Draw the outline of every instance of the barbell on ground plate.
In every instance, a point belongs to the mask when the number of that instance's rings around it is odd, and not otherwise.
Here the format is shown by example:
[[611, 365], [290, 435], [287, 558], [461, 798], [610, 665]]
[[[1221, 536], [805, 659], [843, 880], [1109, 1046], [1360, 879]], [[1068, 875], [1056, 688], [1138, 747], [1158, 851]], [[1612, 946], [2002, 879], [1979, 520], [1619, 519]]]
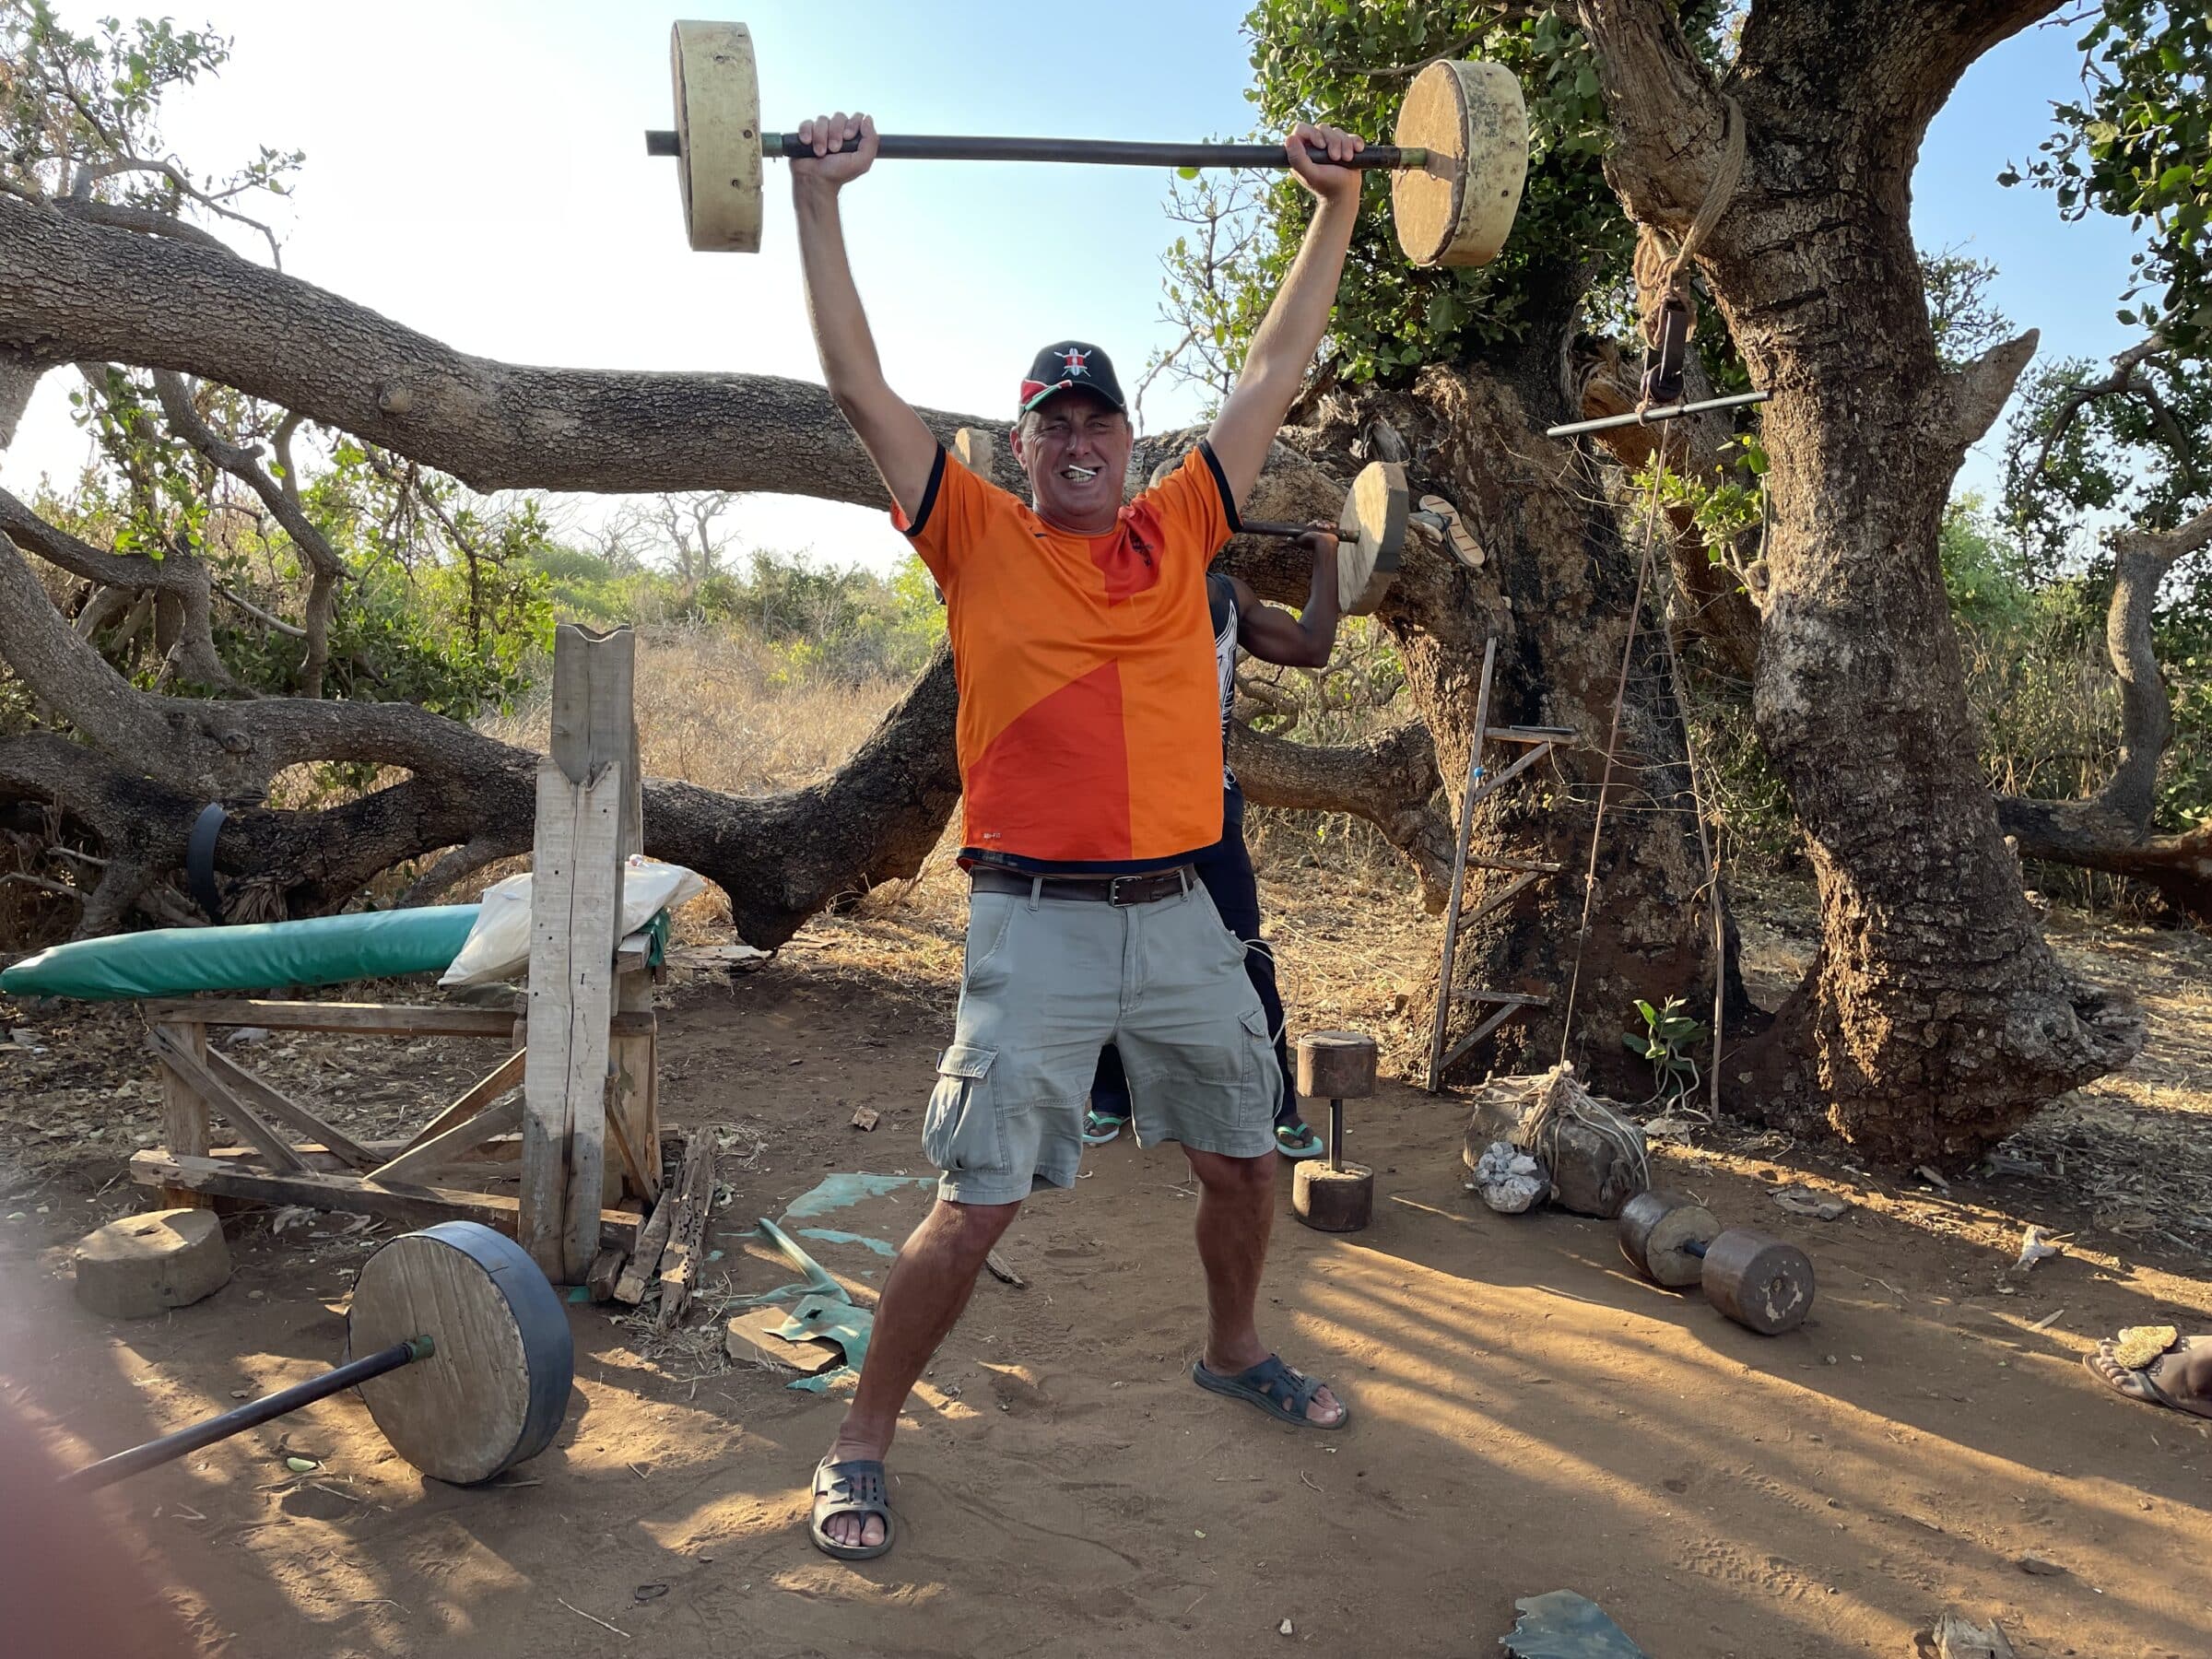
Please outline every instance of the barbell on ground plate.
[[[1477, 265], [1495, 258], [1510, 231], [1524, 182], [1529, 145], [1525, 108], [1516, 78], [1500, 65], [1437, 60], [1416, 75], [1402, 103], [1390, 145], [1370, 145], [1351, 165], [1392, 171], [1393, 222], [1401, 249], [1417, 266]], [[676, 158], [688, 238], [696, 251], [756, 252], [762, 230], [763, 159], [800, 159], [812, 153], [796, 135], [760, 128], [757, 59], [749, 31], [742, 22], [688, 20], [672, 26], [671, 53], [676, 127], [646, 133], [648, 155]], [[1183, 168], [1288, 168], [1280, 146], [1138, 142], [997, 136], [882, 135], [878, 152], [882, 159], [1030, 161]]]
[[1797, 1328], [1808, 1314], [1817, 1291], [1812, 1263], [1802, 1250], [1772, 1236], [1748, 1229], [1724, 1230], [1711, 1210], [1682, 1194], [1650, 1190], [1630, 1198], [1618, 1214], [1617, 1230], [1622, 1253], [1642, 1277], [1670, 1289], [1700, 1285], [1711, 1304], [1727, 1318], [1760, 1335], [1774, 1335]]
[[454, 1220], [395, 1238], [370, 1256], [358, 1276], [347, 1315], [347, 1351], [359, 1357], [322, 1375], [74, 1471], [61, 1484], [88, 1488], [108, 1486], [354, 1386], [393, 1451], [426, 1476], [455, 1484], [479, 1484], [539, 1453], [552, 1441], [565, 1418], [573, 1369], [572, 1337], [559, 1297], [518, 1243], [477, 1223]]

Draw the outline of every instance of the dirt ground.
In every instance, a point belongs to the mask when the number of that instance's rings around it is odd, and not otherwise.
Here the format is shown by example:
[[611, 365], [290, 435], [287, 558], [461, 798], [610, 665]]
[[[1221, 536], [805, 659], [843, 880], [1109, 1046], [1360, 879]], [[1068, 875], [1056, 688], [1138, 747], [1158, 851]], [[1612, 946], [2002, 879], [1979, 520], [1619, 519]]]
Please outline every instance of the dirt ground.
[[[1194, 1200], [1177, 1153], [1117, 1144], [1091, 1154], [1076, 1193], [1035, 1200], [1003, 1247], [1027, 1288], [987, 1279], [917, 1394], [892, 1462], [902, 1540], [887, 1560], [848, 1568], [806, 1547], [801, 1490], [841, 1406], [719, 1351], [720, 1316], [660, 1340], [644, 1322], [575, 1304], [576, 1391], [555, 1449], [484, 1489], [428, 1484], [381, 1443], [357, 1398], [344, 1395], [110, 1490], [100, 1500], [116, 1546], [144, 1561], [206, 1652], [228, 1655], [806, 1655], [1133, 1654], [1170, 1641], [1210, 1653], [1493, 1653], [1519, 1597], [1568, 1587], [1599, 1601], [1655, 1659], [1901, 1654], [1946, 1606], [2001, 1622], [2021, 1655], [2212, 1655], [2212, 1426], [2120, 1400], [2079, 1366], [2094, 1337], [2132, 1323], [2212, 1326], [2212, 941], [2061, 915], [2052, 934], [2077, 965], [2145, 998], [2154, 1036], [2137, 1067], [2055, 1106], [2006, 1147], [1988, 1176], [1938, 1187], [1867, 1173], [1830, 1150], [1724, 1124], [1656, 1149], [1665, 1182], [1804, 1245], [1819, 1266], [1819, 1302], [1803, 1330], [1765, 1340], [1629, 1274], [1605, 1224], [1559, 1213], [1495, 1217], [1463, 1190], [1460, 1107], [1396, 1083], [1352, 1110], [1355, 1149], [1380, 1172], [1374, 1226], [1335, 1238], [1279, 1221], [1263, 1307], [1273, 1340], [1349, 1397], [1356, 1421], [1341, 1437], [1298, 1432], [1191, 1386], [1203, 1291], [1188, 1237]], [[67, 1244], [143, 1200], [120, 1171], [158, 1112], [130, 1014], [1, 1007], [0, 1084], [0, 1401], [74, 1464], [317, 1371], [338, 1352], [349, 1280], [379, 1235], [305, 1213], [230, 1221], [236, 1276], [215, 1298], [155, 1322], [102, 1322], [70, 1295]], [[663, 995], [665, 1117], [716, 1131], [723, 1149], [709, 1310], [794, 1277], [751, 1230], [838, 1171], [921, 1176], [918, 1123], [957, 972], [958, 942], [942, 910], [818, 923], [757, 973], [680, 976]], [[1427, 922], [1376, 927], [1359, 895], [1300, 905], [1272, 888], [1295, 1023], [1385, 1024], [1434, 943]], [[254, 1045], [251, 1064], [309, 1095], [356, 1134], [418, 1124], [484, 1060], [466, 1047], [277, 1038]], [[917, 1183], [820, 1218], [807, 1246], [865, 1299], [927, 1194]], [[1771, 994], [1804, 959], [1803, 914], [1774, 894], [1746, 924], [1755, 980]], [[2064, 1253], [2024, 1273], [2012, 1266], [2028, 1222], [2067, 1233]], [[1837, 1220], [1802, 1218], [1771, 1196], [1792, 1183], [1849, 1201]], [[871, 1135], [848, 1126], [857, 1105], [881, 1112]]]

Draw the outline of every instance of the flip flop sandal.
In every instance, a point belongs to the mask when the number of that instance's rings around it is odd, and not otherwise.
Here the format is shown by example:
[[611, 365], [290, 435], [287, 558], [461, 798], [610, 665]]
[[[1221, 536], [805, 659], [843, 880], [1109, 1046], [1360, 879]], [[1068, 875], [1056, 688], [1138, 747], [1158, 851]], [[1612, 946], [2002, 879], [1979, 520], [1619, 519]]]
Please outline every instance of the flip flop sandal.
[[1327, 1424], [1313, 1421], [1305, 1414], [1314, 1396], [1326, 1383], [1321, 1380], [1309, 1378], [1287, 1366], [1277, 1354], [1231, 1377], [1212, 1371], [1201, 1360], [1194, 1364], [1193, 1379], [1202, 1389], [1249, 1402], [1273, 1418], [1295, 1427], [1320, 1431], [1336, 1431], [1348, 1424], [1350, 1416], [1347, 1405], [1336, 1423]]
[[[833, 1464], [825, 1459], [815, 1471], [810, 1535], [817, 1548], [841, 1560], [862, 1560], [880, 1557], [889, 1551], [896, 1537], [896, 1521], [888, 1506], [888, 1491], [884, 1463], [879, 1460], [853, 1460]], [[875, 1546], [840, 1544], [826, 1531], [826, 1521], [842, 1515], [878, 1516], [884, 1521], [885, 1537]]]
[[1088, 1147], [1102, 1146], [1119, 1137], [1128, 1120], [1092, 1111], [1087, 1113], [1081, 1137], [1083, 1144]]
[[2110, 1345], [2106, 1344], [2084, 1357], [2083, 1363], [2100, 1382], [2123, 1396], [2174, 1410], [2184, 1415], [2212, 1418], [2212, 1413], [2177, 1400], [2163, 1390], [2151, 1374], [2151, 1366], [2167, 1356], [2162, 1352], [2146, 1366], [2122, 1369], [2141, 1384], [2146, 1392], [2145, 1396], [2130, 1396], [2114, 1385], [2110, 1378], [2097, 1369], [2093, 1361], [2100, 1357], [2110, 1357]]
[[1321, 1157], [1326, 1152], [1325, 1144], [1313, 1129], [1302, 1123], [1277, 1125], [1275, 1132], [1277, 1150], [1282, 1157], [1297, 1162]]

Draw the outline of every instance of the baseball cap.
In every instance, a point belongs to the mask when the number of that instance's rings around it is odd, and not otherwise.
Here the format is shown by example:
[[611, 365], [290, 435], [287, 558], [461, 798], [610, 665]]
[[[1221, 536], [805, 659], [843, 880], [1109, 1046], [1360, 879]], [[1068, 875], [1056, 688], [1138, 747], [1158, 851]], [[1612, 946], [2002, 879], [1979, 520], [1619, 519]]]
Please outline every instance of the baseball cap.
[[1044, 347], [1036, 355], [1027, 377], [1019, 384], [1018, 413], [1033, 411], [1051, 396], [1062, 391], [1083, 389], [1097, 394], [1117, 410], [1125, 410], [1125, 400], [1110, 359], [1102, 350], [1083, 341], [1066, 340]]

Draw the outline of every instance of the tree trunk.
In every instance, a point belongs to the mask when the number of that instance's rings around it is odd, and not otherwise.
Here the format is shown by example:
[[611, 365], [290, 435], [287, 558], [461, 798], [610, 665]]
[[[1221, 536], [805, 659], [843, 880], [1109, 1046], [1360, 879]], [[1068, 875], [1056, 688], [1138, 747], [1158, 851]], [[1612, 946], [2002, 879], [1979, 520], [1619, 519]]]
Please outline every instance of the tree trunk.
[[1772, 520], [1753, 713], [1806, 834], [1822, 907], [1822, 947], [1771, 1030], [1726, 1061], [1724, 1080], [1739, 1104], [1790, 1118], [1817, 1117], [1884, 1160], [1962, 1164], [2058, 1093], [2126, 1063], [2142, 1044], [2142, 1025], [2129, 1005], [2070, 981], [2042, 940], [1977, 770], [1963, 675], [1936, 555], [1939, 517], [1963, 452], [1992, 422], [2034, 344], [2030, 335], [1952, 374], [1938, 364], [1910, 232], [1909, 176], [1926, 124], [1973, 57], [2053, 6], [2051, 1], [1753, 6], [1725, 88], [1711, 86], [1661, 0], [1580, 0], [1616, 128], [1607, 173], [1638, 221], [1683, 234], [1723, 167], [1733, 98], [1747, 141], [1744, 178], [1697, 255], [1757, 384], [1775, 394], [1764, 415]]
[[[1639, 998], [1710, 1006], [1715, 961], [1713, 918], [1700, 863], [1679, 711], [1673, 701], [1662, 638], [1645, 616], [1628, 682], [1614, 781], [1600, 837], [1588, 936], [1580, 936], [1595, 809], [1637, 578], [1639, 550], [1623, 543], [1619, 513], [1593, 476], [1579, 477], [1531, 440], [1530, 426], [1568, 418], [1564, 392], [1546, 377], [1558, 354], [1539, 344], [1519, 364], [1465, 372], [1430, 369], [1410, 394], [1326, 395], [1311, 428], [1286, 432], [1286, 441], [1309, 457], [1348, 457], [1380, 418], [1404, 441], [1414, 495], [1441, 493], [1485, 549], [1478, 570], [1421, 538], [1407, 538], [1399, 573], [1376, 615], [1395, 639], [1446, 794], [1446, 821], [1455, 830], [1472, 749], [1483, 646], [1494, 635], [1500, 645], [1488, 724], [1569, 726], [1577, 736], [1477, 807], [1474, 858], [1561, 866], [1462, 932], [1456, 956], [1453, 1043], [1493, 1010], [1463, 998], [1479, 988], [1549, 998], [1468, 1053], [1453, 1077], [1548, 1067], [1565, 1052], [1597, 1087], [1636, 1100], [1651, 1092], [1651, 1072], [1619, 1042]], [[1223, 558], [1265, 597], [1296, 604], [1310, 574], [1301, 555], [1279, 544], [1237, 541]], [[1272, 468], [1249, 512], [1255, 518], [1335, 517], [1344, 488]], [[1477, 864], [1468, 872], [1467, 911], [1513, 878]], [[1435, 991], [1432, 969], [1414, 1034], [1425, 1049]], [[1491, 742], [1484, 760], [1493, 775], [1520, 753]], [[1747, 1013], [1729, 947], [1724, 966], [1736, 1014]], [[1179, 433], [1156, 441], [1164, 453], [1186, 441]]]

